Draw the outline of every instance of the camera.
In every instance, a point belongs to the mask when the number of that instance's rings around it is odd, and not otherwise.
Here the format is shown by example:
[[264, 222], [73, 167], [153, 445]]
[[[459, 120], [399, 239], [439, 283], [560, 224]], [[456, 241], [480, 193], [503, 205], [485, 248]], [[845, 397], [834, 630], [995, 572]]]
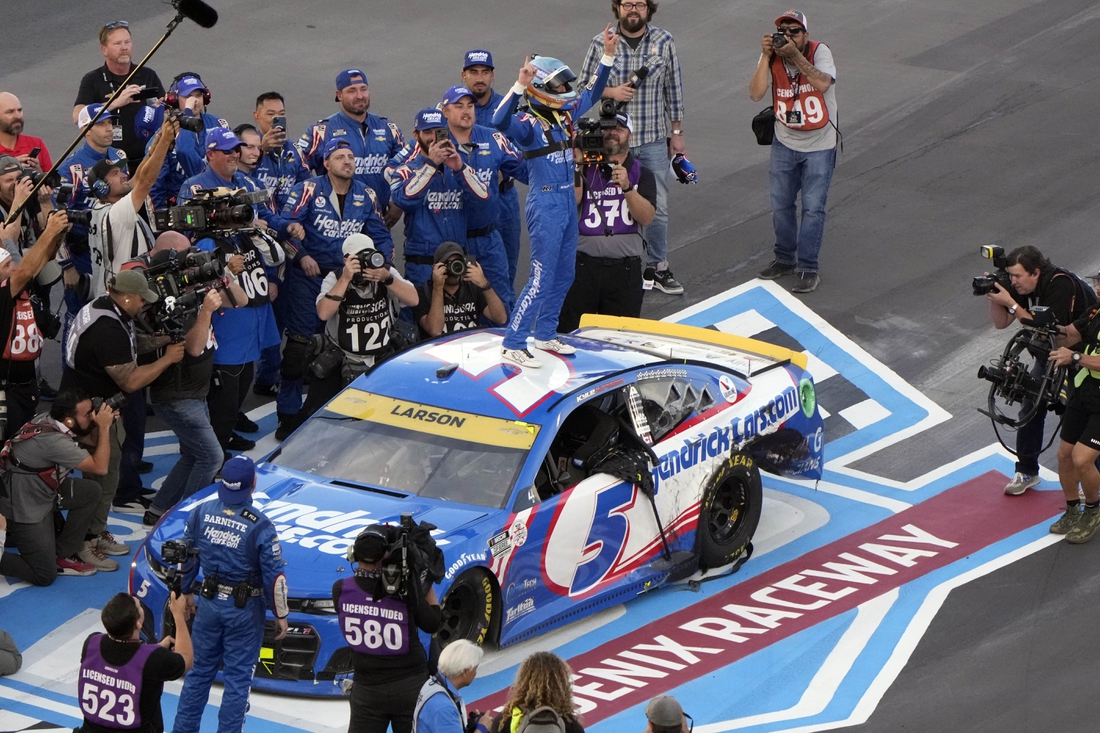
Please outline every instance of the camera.
[[[423, 598], [434, 583], [442, 579], [445, 571], [442, 554], [431, 534], [437, 527], [426, 522], [415, 523], [411, 513], [401, 513], [399, 525], [379, 524], [369, 526], [357, 537], [356, 544], [365, 536], [372, 537], [376, 548], [379, 544], [383, 546], [381, 576], [385, 595], [394, 596]], [[354, 545], [349, 550], [349, 559], [353, 559]]]
[[181, 130], [187, 130], [196, 133], [203, 133], [205, 129], [205, 124], [201, 116], [194, 115], [189, 111], [168, 109], [167, 113], [177, 120], [180, 126]]
[[85, 210], [73, 210], [69, 209], [73, 191], [73, 186], [67, 182], [59, 186], [57, 190], [55, 207], [57, 211], [66, 211], [70, 223], [87, 227], [90, 225], [91, 215], [91, 211]]
[[168, 566], [165, 571], [165, 581], [170, 591], [178, 595], [182, 593], [182, 584], [183, 566], [190, 563], [199, 556], [198, 550], [188, 540], [168, 540], [161, 545], [161, 555], [164, 565]]
[[464, 277], [468, 267], [467, 259], [463, 257], [463, 258], [450, 259], [445, 263], [447, 274], [459, 278]]
[[785, 33], [776, 32], [772, 34], [772, 40], [773, 48], [778, 49], [784, 46], [788, 43], [788, 39]]
[[580, 164], [601, 166], [601, 172], [606, 178], [610, 177], [609, 153], [603, 137], [604, 130], [613, 129], [619, 124], [617, 117], [619, 106], [613, 99], [604, 99], [600, 104], [597, 118], [582, 118], [577, 121], [577, 131], [575, 147], [579, 150], [581, 159]]
[[982, 257], [991, 260], [996, 270], [993, 274], [974, 277], [972, 281], [973, 295], [978, 296], [985, 295], [994, 291], [997, 285], [1007, 291], [1011, 285], [1011, 280], [1006, 270], [1007, 260], [1002, 247], [994, 245], [986, 245], [979, 248]]
[[250, 225], [255, 217], [254, 204], [266, 202], [269, 196], [267, 190], [248, 193], [241, 191], [232, 192], [225, 189], [202, 189], [197, 192], [187, 204], [153, 211], [154, 227], [157, 231], [169, 230], [201, 233], [233, 230]]
[[108, 398], [94, 397], [91, 398], [93, 412], [98, 412], [103, 407], [115, 410], [120, 410], [125, 406], [127, 399], [125, 395], [120, 392]]
[[[385, 267], [386, 263], [385, 255], [377, 250], [366, 249], [359, 252], [356, 256], [362, 270], [371, 269], [379, 269]], [[361, 271], [353, 276], [353, 284], [357, 286], [362, 286], [366, 281]]]
[[25, 168], [17, 178], [17, 182], [25, 179], [29, 179], [33, 185], [38, 185], [40, 181], [45, 181], [44, 185], [54, 188], [58, 187], [61, 183], [60, 174], [55, 171], [51, 174], [40, 172], [32, 168]]
[[137, 259], [145, 266], [145, 275], [150, 288], [160, 296], [151, 311], [156, 333], [170, 336], [173, 342], [182, 341], [191, 318], [200, 309], [206, 294], [212, 290], [223, 290], [226, 286], [225, 267], [216, 252], [202, 252], [194, 247], [184, 251], [164, 250]]

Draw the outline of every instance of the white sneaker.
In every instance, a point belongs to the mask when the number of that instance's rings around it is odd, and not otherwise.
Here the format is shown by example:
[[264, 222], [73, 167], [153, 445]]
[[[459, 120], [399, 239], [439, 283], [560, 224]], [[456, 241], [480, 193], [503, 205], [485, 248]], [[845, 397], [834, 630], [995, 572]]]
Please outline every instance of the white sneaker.
[[76, 557], [82, 562], [93, 567], [98, 571], [102, 571], [107, 572], [119, 570], [119, 563], [109, 558], [98, 549], [93, 543], [93, 541], [86, 541], [82, 549], [77, 553]]
[[502, 348], [502, 358], [506, 361], [521, 367], [538, 368], [542, 367], [542, 362], [536, 358], [526, 349], [514, 349]]
[[577, 350], [572, 346], [565, 343], [558, 338], [546, 341], [536, 340], [534, 342], [535, 347], [544, 351], [554, 352], [563, 355], [573, 355]]
[[1040, 483], [1040, 478], [1037, 476], [1033, 476], [1020, 472], [1016, 472], [1012, 480], [1005, 486], [1004, 493], [1007, 495], [1022, 495], [1028, 488], [1032, 488]]

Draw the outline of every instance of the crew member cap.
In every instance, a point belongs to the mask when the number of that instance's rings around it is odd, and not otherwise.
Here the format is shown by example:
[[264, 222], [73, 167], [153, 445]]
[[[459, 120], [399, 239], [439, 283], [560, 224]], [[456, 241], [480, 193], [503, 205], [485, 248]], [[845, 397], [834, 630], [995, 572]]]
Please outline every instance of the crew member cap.
[[243, 144], [232, 130], [221, 127], [217, 127], [211, 129], [206, 132], [205, 143], [206, 150], [216, 150], [224, 152], [230, 152], [242, 146]]
[[797, 22], [804, 30], [808, 31], [808, 26], [806, 17], [804, 13], [800, 11], [792, 9], [779, 16], [775, 21], [775, 25], [778, 27], [783, 20], [789, 20]]
[[464, 60], [463, 71], [473, 66], [485, 66], [491, 69], [495, 69], [492, 56], [489, 51], [477, 49], [469, 51], [465, 54]]
[[674, 697], [665, 695], [654, 697], [648, 704], [645, 711], [647, 719], [655, 726], [668, 728], [681, 726], [684, 718], [682, 707]]
[[421, 131], [448, 127], [447, 123], [441, 111], [434, 108], [424, 109], [417, 113], [415, 120], [415, 131]]
[[[100, 103], [94, 103], [86, 106], [79, 112], [78, 117], [77, 126], [82, 129], [87, 126], [104, 105]], [[109, 110], [99, 116], [97, 123], [109, 120], [114, 119], [115, 115]]]
[[388, 538], [383, 527], [372, 526], [367, 528], [357, 536], [353, 548], [353, 556], [357, 562], [375, 563], [383, 559], [386, 550], [389, 544]]
[[181, 98], [186, 97], [198, 90], [207, 90], [204, 84], [197, 76], [189, 74], [180, 78], [176, 85], [177, 95]]
[[113, 160], [109, 157], [96, 162], [89, 171], [87, 175], [87, 183], [91, 184], [97, 181], [105, 179], [112, 169], [117, 168], [125, 171], [127, 167], [127, 161], [124, 157], [120, 157]]
[[0, 175], [22, 170], [22, 167], [14, 156], [7, 155], [2, 155], [0, 158]]
[[108, 289], [111, 293], [138, 295], [147, 303], [155, 303], [158, 299], [158, 294], [149, 288], [145, 275], [137, 270], [121, 270], [113, 276]]
[[632, 119], [629, 114], [624, 111], [616, 113], [616, 120], [618, 124], [624, 127], [632, 134], [633, 132]]
[[359, 83], [368, 84], [366, 75], [359, 69], [352, 68], [340, 72], [336, 78], [336, 88], [338, 92], [349, 86]]
[[164, 105], [152, 106], [145, 105], [136, 115], [134, 121], [134, 130], [137, 137], [142, 141], [146, 142], [152, 138], [158, 130], [162, 127], [165, 114], [165, 109]]
[[341, 138], [337, 138], [329, 141], [325, 146], [323, 150], [323, 160], [327, 160], [331, 154], [340, 149], [351, 149], [351, 144], [347, 139]]
[[221, 480], [218, 486], [218, 494], [222, 502], [229, 504], [238, 504], [247, 503], [254, 484], [256, 469], [254, 461], [249, 457], [242, 455], [231, 457], [221, 468]]
[[345, 256], [353, 256], [364, 250], [375, 250], [376, 248], [374, 240], [366, 234], [360, 233], [355, 233], [348, 236], [344, 241], [342, 247], [342, 254]]
[[453, 256], [458, 255], [465, 256], [465, 251], [463, 247], [457, 243], [453, 242], [444, 242], [437, 247], [434, 256], [434, 263], [440, 263], [445, 262]]
[[476, 99], [471, 91], [463, 85], [456, 85], [447, 90], [443, 96], [441, 103], [443, 105], [448, 105], [456, 103], [464, 97], [470, 97], [476, 104]]

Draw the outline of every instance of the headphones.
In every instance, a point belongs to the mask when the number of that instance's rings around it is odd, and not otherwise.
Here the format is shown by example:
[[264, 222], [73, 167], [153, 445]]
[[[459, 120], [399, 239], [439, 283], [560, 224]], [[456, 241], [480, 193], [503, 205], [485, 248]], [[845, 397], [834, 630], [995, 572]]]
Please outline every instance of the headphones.
[[97, 178], [96, 180], [89, 182], [89, 187], [93, 195], [97, 198], [105, 198], [110, 192], [110, 184], [107, 180]]
[[209, 105], [211, 98], [211, 93], [202, 80], [200, 75], [196, 73], [185, 71], [174, 77], [164, 100], [166, 106], [175, 109], [179, 109], [179, 102], [178, 83], [185, 77], [190, 76], [194, 77], [203, 83], [203, 105]]
[[346, 559], [350, 562], [358, 562], [355, 556], [355, 549], [360, 540], [372, 535], [378, 537], [383, 543], [386, 548], [390, 543], [389, 538], [386, 534], [383, 525], [370, 525], [362, 530], [356, 537], [354, 543], [346, 549]]

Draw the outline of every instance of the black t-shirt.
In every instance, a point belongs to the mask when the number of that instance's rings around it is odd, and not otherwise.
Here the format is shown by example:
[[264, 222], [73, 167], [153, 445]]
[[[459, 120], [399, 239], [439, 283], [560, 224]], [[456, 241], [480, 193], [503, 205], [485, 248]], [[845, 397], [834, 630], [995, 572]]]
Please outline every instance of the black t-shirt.
[[[94, 397], [108, 398], [120, 392], [120, 388], [107, 372], [106, 367], [129, 363], [132, 361], [130, 336], [126, 328], [113, 318], [103, 315], [81, 335], [74, 357], [75, 368], [64, 370], [60, 389], [78, 387]], [[92, 307], [108, 309], [115, 307], [108, 294], [96, 300]], [[129, 316], [119, 309], [122, 320], [129, 322]]]
[[[202, 354], [195, 358], [186, 352], [181, 361], [168, 367], [150, 386], [151, 400], [156, 403], [172, 402], [187, 399], [196, 399], [205, 400], [208, 396], [211, 377], [213, 372], [214, 343], [212, 335], [207, 338], [207, 345]], [[165, 352], [162, 348], [155, 352], [154, 357], [158, 358]], [[187, 325], [188, 331], [193, 325], [194, 319]]]
[[[3, 358], [4, 348], [0, 346], [0, 379], [14, 384], [27, 384], [37, 380], [36, 369], [36, 361], [27, 361], [11, 360]], [[6, 340], [5, 344], [14, 345], [17, 335], [12, 329], [16, 326], [14, 322], [17, 298], [12, 294], [9, 281], [0, 285], [0, 332]], [[27, 337], [25, 333], [21, 336], [21, 343], [25, 345]]]
[[[134, 77], [130, 84], [144, 85], [145, 89], [136, 101], [115, 111], [116, 121], [122, 128], [122, 143], [115, 142], [113, 147], [121, 147], [126, 153], [129, 160], [134, 161], [145, 157], [145, 142], [137, 137], [134, 128], [134, 121], [146, 98], [164, 96], [165, 91], [156, 72], [145, 66]], [[119, 76], [110, 72], [106, 64], [85, 74], [82, 78], [74, 105], [86, 105], [94, 103], [103, 103], [121, 86], [127, 76]], [[137, 64], [131, 63], [131, 72]]]
[[[186, 663], [183, 656], [167, 649], [159, 648], [151, 653], [144, 666], [141, 696], [139, 706], [140, 713], [143, 723], [139, 733], [163, 733], [164, 726], [160, 702], [164, 682], [182, 678], [186, 671]], [[129, 662], [137, 652], [140, 645], [136, 643], [119, 643], [103, 634], [100, 643], [100, 653], [104, 661], [113, 665], [123, 665]], [[115, 733], [119, 729], [105, 728], [85, 719], [83, 723], [83, 732], [88, 733]], [[82, 648], [81, 661], [86, 657], [88, 645], [94, 634], [86, 639]]]
[[[484, 292], [470, 281], [462, 281], [453, 296], [444, 291], [444, 323], [441, 336], [479, 327], [479, 318], [489, 306]], [[417, 287], [419, 302], [413, 309], [414, 320], [418, 327], [422, 338], [433, 338], [421, 326], [421, 319], [430, 312], [435, 281], [429, 279], [425, 284]]]
[[[417, 633], [410, 633], [409, 653], [398, 656], [370, 656], [353, 650], [354, 680], [356, 684], [373, 685], [416, 676], [426, 680], [428, 675], [427, 656]], [[433, 635], [440, 628], [441, 618], [441, 611], [438, 605], [433, 606], [422, 600], [413, 610], [412, 617], [418, 628]], [[377, 584], [381, 582], [381, 578], [368, 578], [356, 575], [355, 582], [362, 590], [371, 595], [375, 594]], [[343, 579], [335, 581], [332, 590], [332, 595], [335, 607], [339, 608]]]
[[1057, 324], [1066, 326], [1072, 319], [1072, 309], [1076, 307], [1080, 308], [1082, 304], [1075, 302], [1078, 294], [1076, 279], [1073, 275], [1053, 271], [1049, 273], [1041, 273], [1035, 291], [1027, 295], [1019, 295], [1013, 288], [1009, 288], [1009, 293], [1020, 307], [1026, 309], [1036, 306], [1046, 306], [1052, 310]]
[[[1100, 353], [1100, 306], [1091, 308], [1072, 324], [1081, 336], [1081, 342], [1078, 346], [1087, 354]], [[1075, 393], [1078, 398], [1087, 398], [1089, 410], [1100, 408], [1100, 379], [1090, 377], [1085, 379]], [[1071, 384], [1075, 381], [1076, 370], [1071, 368], [1069, 374], [1069, 380]]]

